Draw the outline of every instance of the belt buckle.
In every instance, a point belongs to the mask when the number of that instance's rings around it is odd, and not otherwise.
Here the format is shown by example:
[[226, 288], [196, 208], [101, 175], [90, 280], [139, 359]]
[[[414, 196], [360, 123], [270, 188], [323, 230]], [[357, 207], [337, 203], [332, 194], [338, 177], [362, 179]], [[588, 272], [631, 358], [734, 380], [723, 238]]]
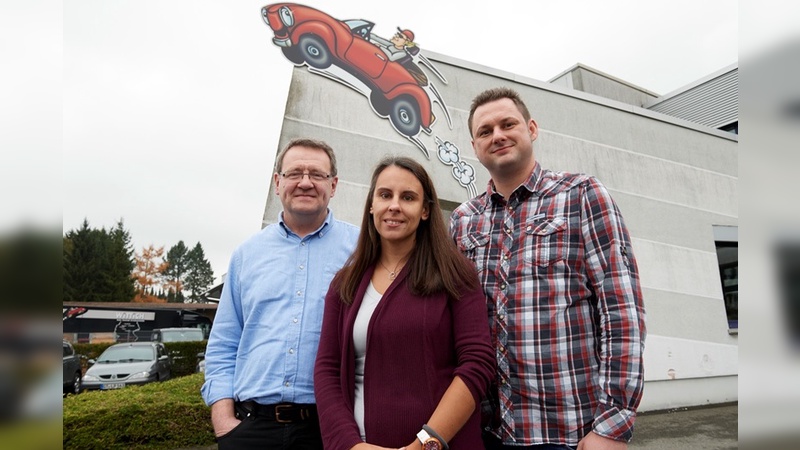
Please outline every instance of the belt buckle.
[[277, 404], [279, 405], [275, 405], [275, 418], [276, 422], [281, 423], [292, 423], [292, 419], [285, 420], [280, 418], [281, 412], [281, 410], [286, 410], [292, 407], [292, 405], [282, 404]]

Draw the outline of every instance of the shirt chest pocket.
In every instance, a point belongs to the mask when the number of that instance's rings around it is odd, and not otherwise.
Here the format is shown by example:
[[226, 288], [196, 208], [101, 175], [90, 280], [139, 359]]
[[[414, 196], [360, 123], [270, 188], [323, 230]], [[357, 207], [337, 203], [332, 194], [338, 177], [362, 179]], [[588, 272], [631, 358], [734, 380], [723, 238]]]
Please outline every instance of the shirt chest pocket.
[[548, 217], [526, 224], [524, 232], [525, 248], [523, 257], [526, 263], [534, 264], [543, 267], [566, 259], [569, 251], [568, 232], [568, 220], [564, 217]]
[[487, 266], [489, 256], [488, 245], [490, 241], [490, 237], [488, 234], [478, 233], [472, 233], [463, 236], [458, 244], [459, 250], [469, 259], [474, 263], [478, 272], [484, 270]]

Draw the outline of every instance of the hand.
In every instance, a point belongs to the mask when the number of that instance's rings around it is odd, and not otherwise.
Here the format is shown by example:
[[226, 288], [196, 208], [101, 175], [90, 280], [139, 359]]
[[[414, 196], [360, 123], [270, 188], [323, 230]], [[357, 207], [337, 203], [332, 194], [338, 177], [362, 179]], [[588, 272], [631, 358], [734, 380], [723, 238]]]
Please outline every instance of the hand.
[[422, 446], [421, 442], [417, 439], [415, 438], [410, 444], [402, 448], [402, 450], [422, 450]]
[[627, 443], [623, 441], [618, 441], [601, 436], [593, 432], [590, 432], [579, 442], [577, 450], [627, 450]]
[[241, 423], [241, 421], [232, 416], [230, 417], [218, 418], [212, 421], [213, 426], [216, 437], [220, 437], [228, 433]]
[[393, 449], [366, 443], [360, 443], [350, 448], [352, 449], [349, 450], [402, 450], [406, 449], [406, 447], [402, 447], [399, 449]]
[[234, 416], [234, 403], [232, 399], [222, 399], [211, 405], [211, 417], [215, 435], [216, 437], [220, 437], [228, 433], [242, 422]]

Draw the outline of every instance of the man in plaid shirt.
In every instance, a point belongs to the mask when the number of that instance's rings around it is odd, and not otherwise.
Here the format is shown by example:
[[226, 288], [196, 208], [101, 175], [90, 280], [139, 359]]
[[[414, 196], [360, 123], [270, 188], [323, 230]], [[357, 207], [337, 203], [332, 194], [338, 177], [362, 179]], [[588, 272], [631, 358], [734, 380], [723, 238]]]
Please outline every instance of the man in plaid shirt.
[[645, 335], [645, 315], [636, 262], [631, 247], [630, 238], [618, 208], [603, 185], [593, 176], [555, 172], [542, 168], [534, 158], [533, 145], [539, 129], [518, 94], [509, 88], [487, 89], [473, 100], [468, 123], [475, 154], [492, 176], [486, 192], [461, 205], [451, 214], [451, 234], [462, 252], [474, 262], [488, 299], [487, 307], [498, 364], [496, 387], [491, 390], [484, 439], [487, 449], [514, 448], [600, 450], [625, 449], [632, 435], [636, 409], [641, 397], [643, 385], [642, 355]]

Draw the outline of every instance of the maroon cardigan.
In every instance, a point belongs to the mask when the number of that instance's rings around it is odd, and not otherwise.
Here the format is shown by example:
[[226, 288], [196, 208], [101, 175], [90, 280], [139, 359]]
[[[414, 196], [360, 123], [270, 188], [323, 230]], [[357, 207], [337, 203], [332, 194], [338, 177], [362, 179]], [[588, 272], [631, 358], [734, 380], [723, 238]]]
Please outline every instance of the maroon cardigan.
[[[483, 449], [480, 427], [480, 403], [495, 372], [495, 352], [490, 340], [485, 297], [481, 289], [465, 292], [459, 300], [449, 300], [445, 293], [423, 297], [410, 294], [406, 284], [407, 272], [403, 270], [385, 292], [369, 323], [365, 372], [365, 430], [367, 443], [390, 447], [400, 447], [410, 444], [431, 416], [456, 374], [462, 379], [474, 398], [476, 408], [469, 420], [449, 443], [453, 450]], [[343, 304], [333, 285], [327, 293], [319, 348], [314, 374], [315, 392], [325, 450], [346, 450], [361, 442], [359, 430], [354, 418], [354, 365], [353, 330], [354, 322], [373, 272], [374, 267], [365, 273], [352, 305]]]

